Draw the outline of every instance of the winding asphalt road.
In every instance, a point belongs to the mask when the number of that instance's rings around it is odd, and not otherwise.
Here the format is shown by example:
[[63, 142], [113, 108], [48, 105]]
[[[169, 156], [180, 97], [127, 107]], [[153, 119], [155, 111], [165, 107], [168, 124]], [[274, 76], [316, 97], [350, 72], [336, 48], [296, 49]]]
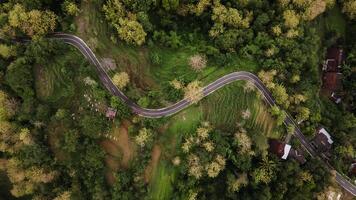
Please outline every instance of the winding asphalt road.
[[[51, 37], [61, 40], [66, 43], [75, 46], [97, 69], [99, 77], [102, 83], [111, 94], [117, 96], [127, 104], [131, 108], [133, 112], [141, 116], [151, 118], [158, 118], [172, 115], [184, 109], [193, 103], [187, 99], [184, 99], [174, 104], [164, 108], [154, 109], [143, 108], [132, 101], [121, 91], [114, 85], [109, 75], [107, 74], [102, 65], [88, 45], [80, 38], [74, 35], [62, 33], [54, 33]], [[203, 88], [203, 96], [205, 97], [226, 85], [239, 80], [243, 80], [251, 82], [260, 91], [266, 102], [268, 105], [272, 106], [276, 105], [275, 101], [270, 92], [256, 75], [249, 72], [240, 71], [231, 73], [220, 78], [209, 84]], [[284, 122], [285, 126], [293, 125], [295, 128], [294, 136], [298, 138], [305, 150], [313, 157], [318, 157], [323, 161], [325, 166], [331, 171], [335, 171], [333, 167], [328, 162], [323, 155], [318, 155], [305, 136], [304, 136], [295, 120], [286, 112], [287, 117]], [[356, 186], [351, 183], [348, 178], [336, 171], [336, 180], [339, 184], [342, 187], [356, 197]]]

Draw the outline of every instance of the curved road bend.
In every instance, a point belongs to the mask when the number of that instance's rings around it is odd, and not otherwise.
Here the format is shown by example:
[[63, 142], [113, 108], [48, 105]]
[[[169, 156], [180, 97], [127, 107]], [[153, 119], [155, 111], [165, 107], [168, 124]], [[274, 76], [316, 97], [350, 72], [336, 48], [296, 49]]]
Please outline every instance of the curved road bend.
[[[118, 97], [133, 110], [133, 112], [141, 116], [151, 118], [158, 118], [172, 115], [184, 109], [193, 103], [187, 99], [181, 100], [170, 106], [158, 109], [150, 109], [141, 107], [131, 100], [120, 90], [114, 85], [109, 75], [107, 74], [102, 65], [88, 45], [80, 38], [74, 35], [62, 33], [55, 33], [50, 37], [58, 39], [77, 48], [96, 68], [100, 79], [102, 83], [110, 93]], [[241, 71], [239, 72], [233, 72], [222, 77], [209, 84], [203, 88], [203, 96], [205, 97], [226, 85], [239, 80], [243, 80], [251, 82], [261, 93], [267, 103], [271, 106], [276, 105], [275, 101], [270, 92], [258, 77], [250, 72]], [[287, 116], [284, 122], [285, 126], [291, 125], [295, 126], [295, 136], [297, 137], [307, 152], [313, 157], [317, 157], [318, 155], [308, 141], [301, 131], [298, 125], [292, 117], [286, 112]], [[336, 180], [339, 184], [342, 187], [356, 197], [356, 186], [354, 185], [346, 178], [341, 174], [337, 172], [336, 175]], [[335, 170], [323, 157], [319, 156], [319, 158], [323, 161], [325, 166], [331, 171]]]

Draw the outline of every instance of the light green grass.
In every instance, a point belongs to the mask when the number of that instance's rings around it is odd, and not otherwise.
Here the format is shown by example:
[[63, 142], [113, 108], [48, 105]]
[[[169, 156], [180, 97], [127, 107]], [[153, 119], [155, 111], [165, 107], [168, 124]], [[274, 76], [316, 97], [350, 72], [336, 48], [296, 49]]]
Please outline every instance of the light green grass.
[[179, 77], [184, 78], [190, 79], [194, 79], [197, 77], [196, 72], [195, 72], [189, 67], [188, 62], [189, 57], [193, 54], [193, 53], [187, 50], [176, 50], [161, 48], [155, 48], [153, 51], [159, 54], [160, 58], [161, 58], [162, 62], [160, 65], [152, 66], [153, 78], [154, 76], [155, 81], [160, 82], [167, 82]]
[[[204, 113], [204, 119], [210, 122], [215, 126], [223, 130], [230, 132], [235, 130], [238, 124], [244, 124], [248, 128], [258, 129], [265, 134], [263, 135], [271, 136], [274, 131], [274, 124], [273, 120], [267, 111], [267, 108], [264, 104], [261, 98], [259, 98], [256, 92], [245, 92], [243, 88], [245, 82], [239, 81], [226, 86], [217, 91], [208, 97], [202, 102]], [[247, 119], [242, 119], [242, 112], [248, 109], [252, 115]]]
[[195, 130], [200, 124], [203, 119], [203, 116], [202, 107], [198, 105], [193, 105], [186, 109], [171, 117], [168, 123], [168, 127], [164, 134], [160, 137], [160, 142], [161, 144], [168, 153], [174, 153], [176, 149], [177, 146], [178, 148], [181, 144], [182, 137], [187, 134], [194, 132]]
[[175, 170], [172, 168], [168, 166], [168, 164], [163, 161], [161, 161], [158, 167], [154, 173], [153, 181], [151, 182], [149, 190], [149, 199], [154, 200], [164, 200], [171, 199], [171, 195], [173, 191], [173, 185], [172, 185], [175, 178]]

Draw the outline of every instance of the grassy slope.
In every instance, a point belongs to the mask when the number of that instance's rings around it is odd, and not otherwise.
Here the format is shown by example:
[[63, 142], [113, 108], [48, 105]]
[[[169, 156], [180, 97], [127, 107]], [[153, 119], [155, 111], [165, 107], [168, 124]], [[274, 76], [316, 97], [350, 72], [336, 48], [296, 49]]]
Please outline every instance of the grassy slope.
[[267, 114], [267, 109], [265, 106], [261, 106], [262, 102], [257, 96], [257, 93], [253, 92], [244, 92], [243, 86], [244, 82], [237, 82], [226, 86], [205, 99], [203, 102], [204, 112], [204, 119], [213, 123], [217, 127], [223, 130], [229, 131], [233, 131], [235, 128], [237, 123], [240, 123], [244, 121], [242, 117], [242, 112], [248, 109], [251, 113], [251, 117], [245, 121], [247, 127], [254, 128], [258, 128], [267, 134], [271, 134], [274, 124], [272, 118]]
[[170, 199], [173, 189], [173, 184], [175, 177], [175, 170], [170, 165], [163, 161], [161, 161], [159, 165], [154, 174], [156, 174], [155, 175], [150, 185], [149, 191], [149, 195], [148, 193], [149, 198], [153, 200], [157, 200]]
[[73, 72], [68, 72], [68, 66], [76, 66], [70, 61], [77, 60], [78, 54], [73, 52], [69, 52], [62, 56], [57, 56], [52, 59], [46, 66], [41, 66], [37, 65], [35, 68], [35, 82], [36, 94], [39, 99], [46, 102], [61, 106], [66, 105], [71, 105], [72, 99], [76, 93], [75, 90], [80, 88], [73, 86], [77, 85], [76, 80], [71, 79], [67, 74]]

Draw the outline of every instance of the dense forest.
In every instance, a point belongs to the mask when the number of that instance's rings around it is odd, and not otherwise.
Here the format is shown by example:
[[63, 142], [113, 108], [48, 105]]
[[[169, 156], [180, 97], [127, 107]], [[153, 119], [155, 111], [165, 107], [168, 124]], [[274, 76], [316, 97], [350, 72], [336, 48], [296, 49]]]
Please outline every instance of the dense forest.
[[[289, 112], [310, 140], [315, 136], [317, 127], [326, 127], [332, 134], [334, 142], [329, 162], [339, 171], [355, 180], [356, 176], [350, 173], [350, 166], [356, 159], [356, 0], [152, 0], [3, 0], [0, 6], [0, 199], [57, 199], [238, 199], [327, 199], [330, 195], [339, 193], [351, 199], [336, 183], [335, 174], [328, 171], [319, 159], [310, 157], [305, 151], [307, 162], [303, 165], [292, 159], [284, 161], [268, 151], [268, 139], [289, 140], [294, 147], [302, 149], [298, 140], [293, 137], [294, 127], [284, 127], [285, 111]], [[82, 37], [106, 66], [114, 84], [142, 107], [159, 108], [170, 105], [183, 98], [190, 99], [194, 105], [172, 116], [156, 119], [144, 118], [133, 113], [119, 98], [112, 95], [101, 83], [94, 66], [76, 49], [51, 36], [56, 32], [70, 33]], [[322, 84], [321, 69], [327, 48], [335, 45], [344, 48], [346, 56], [342, 68], [343, 102], [337, 105], [319, 91]], [[200, 93], [202, 87], [228, 73], [241, 70], [255, 72], [272, 93], [278, 106], [269, 108], [254, 87], [244, 82], [234, 83], [205, 98]], [[116, 109], [114, 120], [105, 116], [108, 108]]]

